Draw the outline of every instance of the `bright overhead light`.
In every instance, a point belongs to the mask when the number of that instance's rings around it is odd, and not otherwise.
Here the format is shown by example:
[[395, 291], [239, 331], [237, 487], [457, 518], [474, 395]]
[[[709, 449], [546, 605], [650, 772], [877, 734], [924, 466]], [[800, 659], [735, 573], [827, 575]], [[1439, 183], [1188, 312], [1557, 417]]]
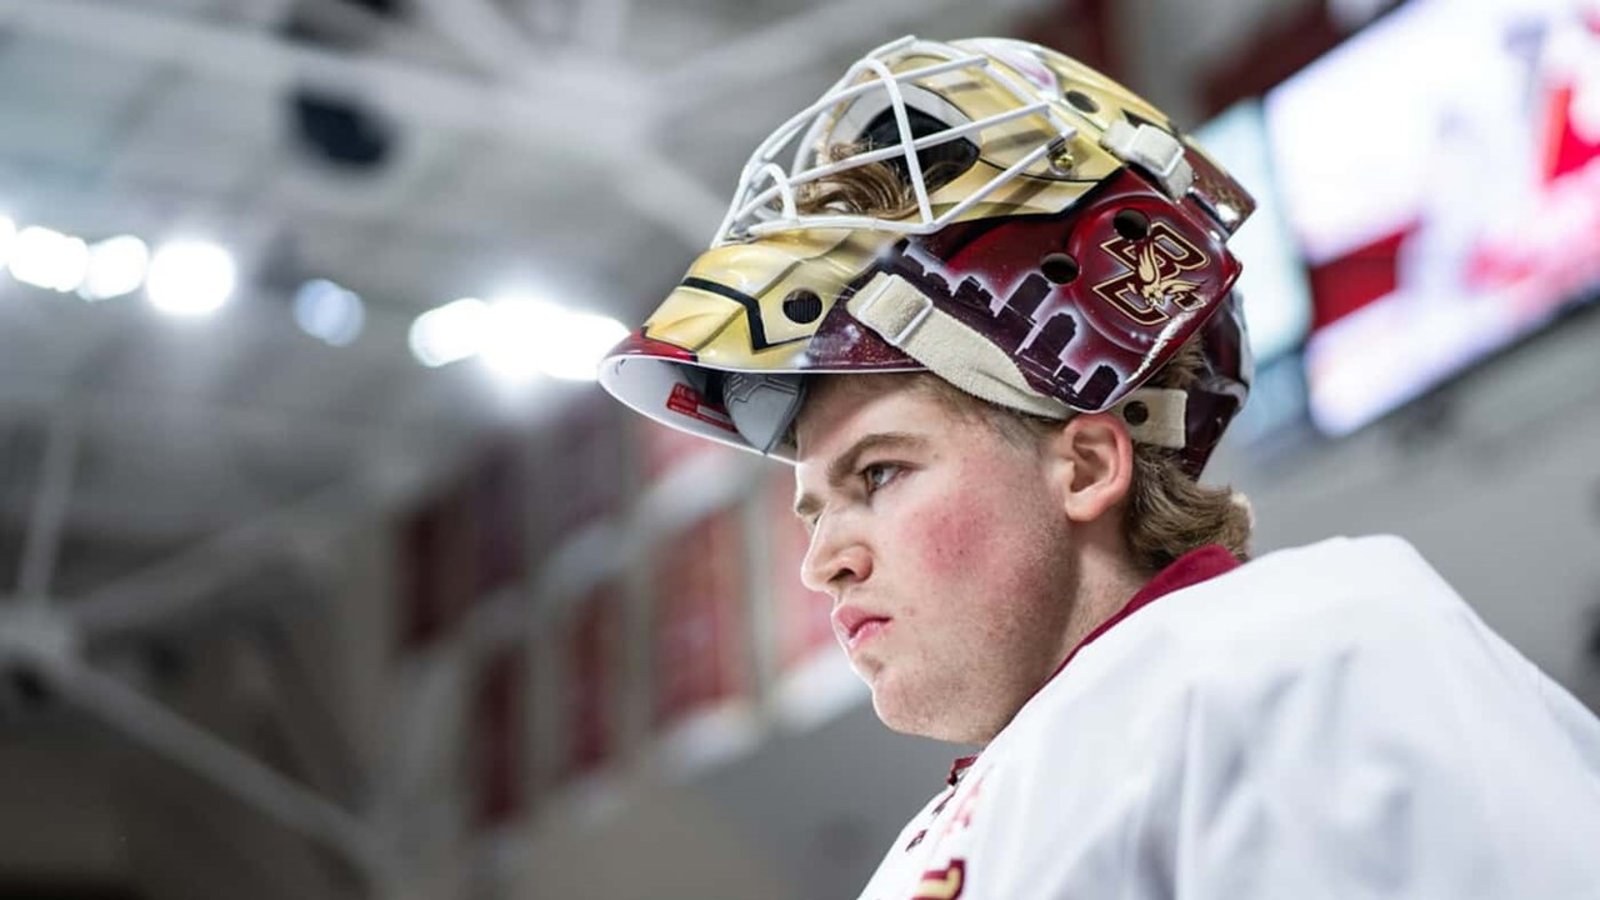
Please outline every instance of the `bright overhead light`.
[[79, 289], [80, 295], [89, 300], [103, 300], [133, 292], [143, 283], [150, 259], [149, 249], [143, 240], [131, 235], [121, 235], [101, 241], [89, 248], [88, 273]]
[[489, 306], [478, 298], [462, 298], [417, 316], [409, 331], [409, 344], [413, 354], [424, 366], [437, 367], [475, 355], [481, 350], [487, 329]]
[[628, 335], [629, 329], [615, 318], [591, 313], [568, 312], [558, 328], [553, 330], [549, 340], [541, 349], [537, 362], [543, 373], [559, 379], [578, 381], [596, 381], [598, 369], [607, 352]]
[[17, 230], [15, 223], [9, 216], [0, 214], [0, 268], [4, 268], [10, 256]]
[[294, 316], [297, 323], [305, 332], [333, 346], [346, 346], [358, 337], [364, 326], [364, 306], [359, 295], [327, 279], [316, 279], [307, 282], [298, 289], [293, 302]]
[[474, 298], [462, 299], [422, 314], [411, 328], [411, 347], [418, 360], [433, 367], [476, 355], [499, 380], [515, 385], [524, 384], [541, 375], [567, 380], [594, 381], [602, 356], [628, 333], [626, 327], [611, 317], [570, 311], [556, 304], [532, 298], [513, 297], [487, 302]]
[[14, 278], [21, 282], [37, 287], [62, 292], [75, 290], [83, 281], [87, 273], [89, 262], [89, 250], [82, 239], [39, 226], [30, 226], [15, 234], [11, 249], [10, 269]]
[[593, 381], [603, 355], [628, 333], [624, 325], [608, 317], [566, 309], [556, 304], [538, 300], [517, 298], [498, 301], [491, 306], [491, 324], [480, 352], [484, 363], [502, 379], [515, 383], [523, 383], [538, 375], [577, 381]]
[[208, 314], [217, 310], [227, 301], [235, 288], [237, 273], [232, 255], [223, 247], [210, 242], [186, 240], [168, 243], [156, 250], [149, 264], [146, 287], [147, 296], [157, 309], [170, 314], [187, 316]]
[[501, 380], [514, 384], [525, 384], [543, 372], [540, 357], [544, 349], [560, 329], [568, 313], [555, 304], [535, 299], [510, 298], [496, 301], [490, 306], [489, 325], [479, 354], [483, 362]]

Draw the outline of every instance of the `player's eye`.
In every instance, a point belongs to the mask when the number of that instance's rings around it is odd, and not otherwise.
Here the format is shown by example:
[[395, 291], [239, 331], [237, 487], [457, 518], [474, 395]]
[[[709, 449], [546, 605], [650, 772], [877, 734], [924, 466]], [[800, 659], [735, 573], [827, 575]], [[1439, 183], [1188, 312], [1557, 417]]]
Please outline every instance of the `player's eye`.
[[893, 481], [896, 476], [901, 472], [902, 467], [893, 463], [880, 462], [870, 464], [864, 467], [860, 473], [866, 492], [870, 496]]

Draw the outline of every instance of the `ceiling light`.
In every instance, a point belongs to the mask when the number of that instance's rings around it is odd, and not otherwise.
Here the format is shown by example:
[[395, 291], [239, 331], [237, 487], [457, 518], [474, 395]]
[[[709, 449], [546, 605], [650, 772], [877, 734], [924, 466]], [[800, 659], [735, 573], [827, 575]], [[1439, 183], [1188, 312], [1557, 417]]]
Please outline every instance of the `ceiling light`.
[[129, 235], [122, 235], [101, 241], [90, 247], [87, 275], [79, 289], [80, 295], [89, 300], [103, 300], [133, 292], [144, 282], [150, 256], [148, 246], [139, 238]]
[[296, 293], [293, 303], [294, 316], [297, 323], [305, 332], [333, 346], [344, 346], [354, 341], [362, 331], [364, 324], [364, 306], [359, 295], [327, 279], [314, 279], [303, 284]]
[[590, 313], [567, 312], [557, 328], [553, 329], [548, 341], [542, 342], [536, 361], [541, 371], [555, 378], [577, 381], [596, 381], [599, 366], [608, 351], [629, 334], [629, 329], [612, 317]]
[[201, 315], [213, 312], [222, 306], [233, 292], [236, 281], [236, 267], [230, 252], [214, 243], [199, 241], [176, 241], [164, 245], [156, 251], [150, 263], [146, 288], [150, 301], [161, 311], [175, 315]]
[[11, 249], [10, 267], [13, 277], [19, 281], [36, 287], [63, 292], [75, 290], [83, 281], [87, 272], [89, 260], [88, 247], [82, 239], [39, 226], [29, 226], [16, 234]]
[[533, 299], [514, 298], [498, 300], [490, 306], [490, 324], [480, 351], [481, 360], [501, 380], [514, 384], [526, 384], [542, 372], [541, 357], [550, 345], [559, 342], [559, 334], [568, 313], [555, 304]]
[[489, 305], [476, 298], [463, 298], [422, 313], [412, 324], [409, 334], [409, 342], [412, 353], [424, 366], [437, 367], [477, 354], [483, 344], [488, 323]]

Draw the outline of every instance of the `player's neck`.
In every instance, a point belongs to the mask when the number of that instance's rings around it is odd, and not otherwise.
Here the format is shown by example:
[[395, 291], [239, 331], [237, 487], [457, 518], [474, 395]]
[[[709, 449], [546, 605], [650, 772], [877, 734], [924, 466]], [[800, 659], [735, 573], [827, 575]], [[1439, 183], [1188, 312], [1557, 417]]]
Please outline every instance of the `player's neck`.
[[1097, 629], [1118, 613], [1149, 580], [1150, 576], [1138, 572], [1127, 560], [1124, 554], [1107, 552], [1100, 554], [1087, 554], [1082, 565], [1078, 589], [1060, 647], [1059, 660], [1064, 661]]
[[960, 742], [984, 746], [1009, 724], [1021, 710], [1058, 672], [1060, 664], [1097, 629], [1118, 613], [1150, 579], [1126, 563], [1126, 555], [1118, 553], [1098, 553], [1091, 551], [1079, 556], [1067, 597], [1062, 600], [1069, 605], [1069, 613], [1047, 673], [1027, 695], [1017, 697], [1009, 714], [984, 731], [983, 736], [964, 739]]

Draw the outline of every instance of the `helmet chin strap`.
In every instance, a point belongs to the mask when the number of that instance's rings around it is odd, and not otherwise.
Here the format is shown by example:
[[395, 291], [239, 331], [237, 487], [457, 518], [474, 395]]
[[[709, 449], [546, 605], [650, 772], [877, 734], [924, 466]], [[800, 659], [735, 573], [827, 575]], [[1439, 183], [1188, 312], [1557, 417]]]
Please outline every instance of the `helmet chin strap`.
[[[961, 390], [998, 405], [1047, 418], [1065, 420], [1077, 412], [1062, 402], [1035, 392], [1009, 355], [931, 302], [923, 293], [901, 276], [880, 272], [848, 301], [847, 311], [885, 340]], [[1122, 418], [1133, 441], [1181, 451], [1186, 444], [1187, 393], [1179, 389], [1138, 388], [1107, 410]]]
[[1066, 419], [1073, 411], [1061, 401], [1039, 394], [1027, 386], [1024, 376], [1005, 352], [935, 306], [931, 300], [902, 276], [880, 272], [849, 299], [846, 311], [885, 340], [949, 382], [968, 393], [996, 404], [1047, 418]]

